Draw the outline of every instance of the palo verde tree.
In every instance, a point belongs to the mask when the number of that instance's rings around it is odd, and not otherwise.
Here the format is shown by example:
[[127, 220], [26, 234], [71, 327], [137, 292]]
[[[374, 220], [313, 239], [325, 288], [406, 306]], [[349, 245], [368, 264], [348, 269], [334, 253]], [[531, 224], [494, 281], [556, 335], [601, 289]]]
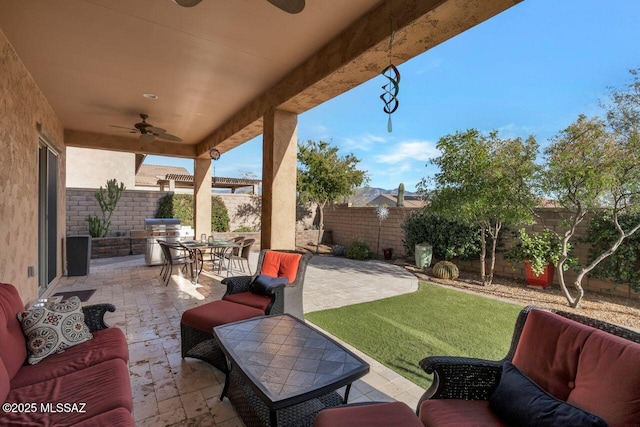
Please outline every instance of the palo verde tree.
[[[538, 145], [532, 136], [525, 140], [520, 138], [500, 139], [496, 130], [485, 136], [473, 128], [464, 132], [460, 132], [440, 138], [436, 146], [442, 154], [430, 162], [440, 168], [433, 178], [423, 179], [418, 186], [419, 190], [431, 203], [430, 210], [448, 219], [479, 227], [481, 235], [480, 262], [482, 283], [487, 286], [492, 283], [498, 239], [501, 229], [507, 225], [511, 226], [531, 222], [533, 218], [530, 207], [536, 204], [536, 198], [533, 192], [533, 185], [536, 169], [535, 161]], [[485, 266], [488, 242], [490, 242], [490, 264], [488, 273]]]
[[[566, 211], [562, 219], [566, 229], [562, 235], [562, 255], [557, 267], [561, 287], [570, 307], [578, 308], [584, 294], [581, 283], [585, 276], [604, 260], [616, 251], [623, 241], [640, 229], [640, 223], [621, 221], [621, 216], [635, 214], [640, 210], [640, 141], [639, 134], [640, 112], [640, 83], [636, 69], [632, 71], [633, 81], [624, 91], [612, 90], [605, 121], [580, 115], [577, 120], [559, 134], [545, 151], [547, 162], [541, 183], [543, 191], [553, 197]], [[568, 256], [568, 248], [578, 226], [588, 213], [597, 211], [608, 216], [615, 226], [616, 236], [611, 245], [580, 269], [573, 283], [576, 292], [573, 296], [567, 287], [563, 268]]]
[[297, 158], [299, 164], [297, 174], [297, 191], [302, 202], [317, 202], [319, 214], [318, 241], [317, 252], [322, 238], [324, 225], [323, 220], [323, 209], [327, 204], [334, 203], [344, 197], [351, 195], [356, 188], [368, 182], [369, 178], [367, 172], [357, 169], [357, 165], [361, 161], [352, 154], [340, 156], [337, 148], [324, 141], [309, 141], [305, 144], [299, 144]]

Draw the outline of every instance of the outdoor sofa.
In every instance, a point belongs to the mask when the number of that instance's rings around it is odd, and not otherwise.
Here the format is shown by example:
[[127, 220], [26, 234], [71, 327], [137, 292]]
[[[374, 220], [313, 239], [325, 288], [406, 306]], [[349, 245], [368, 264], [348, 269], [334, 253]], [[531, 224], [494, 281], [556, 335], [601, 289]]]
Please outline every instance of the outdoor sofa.
[[34, 364], [28, 364], [27, 343], [17, 315], [26, 309], [15, 287], [9, 284], [0, 284], [0, 399], [4, 405], [0, 415], [0, 425], [50, 426], [135, 426], [132, 414], [133, 405], [128, 366], [128, 349], [124, 333], [119, 328], [109, 328], [104, 322], [104, 313], [116, 311], [112, 304], [100, 304], [83, 307], [84, 321], [93, 338], [66, 349], [61, 353], [51, 354]]
[[[418, 419], [425, 426], [503, 426], [507, 425], [530, 426], [629, 426], [640, 425], [640, 333], [605, 322], [566, 312], [530, 306], [523, 309], [517, 319], [510, 349], [506, 357], [499, 361], [493, 361], [461, 357], [427, 357], [419, 363], [425, 371], [434, 375], [434, 382], [419, 401], [417, 411], [418, 415], [408, 419], [407, 406], [396, 402], [392, 408], [389, 404], [352, 405], [324, 410], [315, 418], [314, 427], [367, 426], [395, 425], [389, 419], [399, 420], [396, 425], [413, 426]], [[377, 423], [377, 419], [385, 420], [383, 424]]]

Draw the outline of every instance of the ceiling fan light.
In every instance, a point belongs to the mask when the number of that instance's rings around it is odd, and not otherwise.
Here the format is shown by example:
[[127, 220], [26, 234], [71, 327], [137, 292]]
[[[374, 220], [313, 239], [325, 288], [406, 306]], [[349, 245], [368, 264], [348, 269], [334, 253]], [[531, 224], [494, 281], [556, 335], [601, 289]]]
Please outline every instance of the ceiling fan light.
[[142, 142], [149, 143], [154, 141], [155, 140], [155, 136], [153, 134], [149, 133], [145, 133], [140, 135], [140, 139]]

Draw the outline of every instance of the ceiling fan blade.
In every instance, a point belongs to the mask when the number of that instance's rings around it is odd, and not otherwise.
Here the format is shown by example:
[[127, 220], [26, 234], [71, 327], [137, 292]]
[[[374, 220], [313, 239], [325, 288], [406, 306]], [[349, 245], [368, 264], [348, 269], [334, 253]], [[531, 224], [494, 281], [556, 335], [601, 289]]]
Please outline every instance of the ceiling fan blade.
[[166, 133], [161, 133], [156, 135], [159, 139], [160, 138], [176, 142], [182, 142], [182, 139], [174, 135], [173, 135]]
[[166, 133], [166, 130], [161, 128], [149, 125], [145, 129], [146, 131], [157, 135], [160, 134]]
[[288, 13], [292, 14], [296, 14], [301, 12], [305, 7], [305, 0], [266, 0], [275, 6]]
[[140, 140], [143, 142], [149, 143], [154, 141], [155, 140], [155, 136], [152, 134], [150, 133], [140, 134]]
[[171, 0], [175, 3], [180, 6], [185, 7], [191, 7], [195, 6], [201, 2], [201, 0]]
[[133, 132], [137, 132], [137, 130], [133, 128], [129, 127], [126, 127], [114, 125], [108, 125], [111, 127], [125, 129], [129, 130]]

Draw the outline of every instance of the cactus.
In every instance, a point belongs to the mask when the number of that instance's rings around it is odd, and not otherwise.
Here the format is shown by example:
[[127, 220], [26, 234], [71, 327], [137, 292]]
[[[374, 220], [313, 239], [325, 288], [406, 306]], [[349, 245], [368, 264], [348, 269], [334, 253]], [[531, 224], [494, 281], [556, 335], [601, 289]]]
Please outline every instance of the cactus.
[[404, 207], [404, 192], [405, 194], [404, 184], [402, 183], [400, 183], [398, 188], [397, 203], [396, 207]]
[[459, 270], [457, 266], [451, 262], [447, 261], [440, 261], [434, 265], [432, 271], [434, 276], [438, 278], [445, 279], [454, 280], [458, 278], [459, 274]]
[[123, 183], [118, 184], [117, 179], [112, 179], [107, 181], [106, 189], [102, 187], [94, 193], [102, 212], [102, 218], [95, 216], [89, 216], [85, 219], [89, 222], [89, 230], [92, 237], [105, 237], [108, 232], [112, 215], [124, 191], [125, 187]]

